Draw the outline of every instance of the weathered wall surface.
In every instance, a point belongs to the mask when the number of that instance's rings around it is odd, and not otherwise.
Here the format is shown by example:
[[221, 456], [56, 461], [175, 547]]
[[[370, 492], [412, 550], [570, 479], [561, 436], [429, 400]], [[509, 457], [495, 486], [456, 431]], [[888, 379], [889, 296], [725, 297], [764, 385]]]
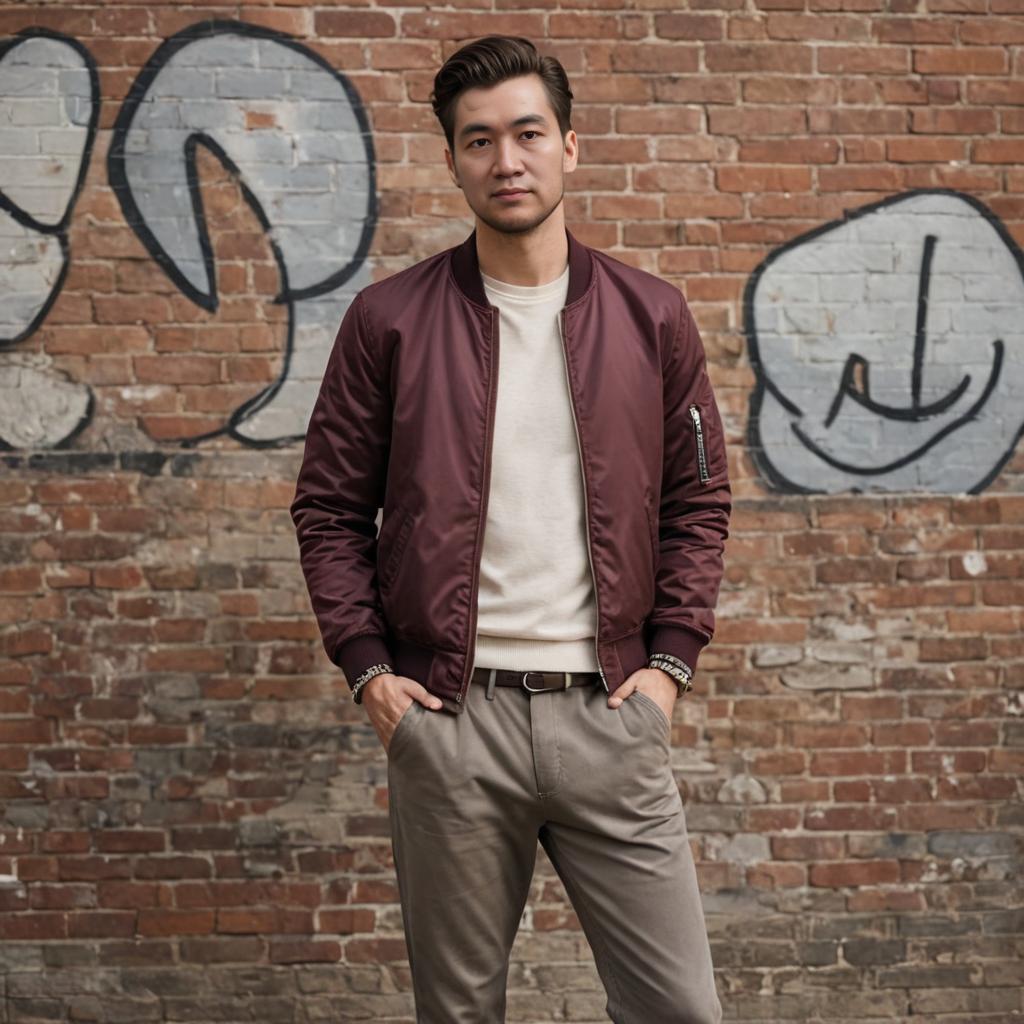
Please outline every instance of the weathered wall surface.
[[[528, 35], [564, 62], [572, 80], [582, 159], [566, 198], [570, 227], [583, 240], [678, 283], [698, 317], [728, 433], [736, 504], [716, 636], [674, 721], [674, 752], [729, 1020], [1009, 1022], [1024, 1013], [1021, 771], [1024, 766], [1024, 460], [1019, 443], [1024, 417], [1024, 12], [1018, 0], [840, 5], [807, 0], [483, 10], [470, 1], [449, 9], [282, 5], [181, 8], [170, 4], [0, 5], [0, 842], [0, 1021], [221, 1021], [411, 1020], [412, 1002], [388, 837], [385, 761], [376, 736], [319, 645], [288, 514], [306, 421], [338, 322], [359, 287], [465, 238], [473, 221], [444, 169], [442, 136], [426, 101], [435, 68], [462, 41], [494, 31]], [[543, 854], [510, 970], [510, 1020], [602, 1021], [604, 997], [577, 919]]]

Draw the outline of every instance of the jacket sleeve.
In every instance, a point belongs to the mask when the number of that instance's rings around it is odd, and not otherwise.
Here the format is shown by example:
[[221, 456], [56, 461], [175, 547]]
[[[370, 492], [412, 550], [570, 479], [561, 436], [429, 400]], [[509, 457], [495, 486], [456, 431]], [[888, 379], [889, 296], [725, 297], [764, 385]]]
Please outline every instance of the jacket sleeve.
[[663, 364], [664, 413], [664, 448], [662, 486], [659, 513], [659, 561], [655, 583], [655, 606], [650, 616], [649, 653], [671, 653], [695, 671], [699, 654], [714, 634], [716, 604], [724, 565], [723, 555], [731, 510], [731, 494], [723, 426], [708, 373], [703, 343], [689, 307], [680, 292], [680, 314], [672, 342]]
[[391, 402], [387, 378], [369, 328], [362, 291], [348, 307], [337, 334], [307, 429], [304, 451], [290, 512], [297, 534], [302, 569], [328, 658], [342, 669], [350, 688], [365, 668], [382, 661], [393, 665], [386, 642], [387, 628], [380, 603], [376, 576], [377, 510], [382, 500], [390, 442]]

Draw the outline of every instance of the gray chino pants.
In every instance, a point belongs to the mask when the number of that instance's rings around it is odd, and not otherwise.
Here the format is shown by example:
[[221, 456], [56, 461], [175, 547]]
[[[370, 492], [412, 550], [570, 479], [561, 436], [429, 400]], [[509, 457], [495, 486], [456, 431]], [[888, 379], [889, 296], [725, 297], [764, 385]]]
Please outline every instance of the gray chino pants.
[[413, 980], [417, 1024], [494, 1024], [505, 1020], [508, 962], [533, 875], [538, 838], [562, 881], [590, 945], [607, 997], [606, 1010], [614, 1024], [719, 1024], [722, 1014], [681, 798], [670, 767], [670, 726], [656, 701], [638, 691], [616, 708], [607, 707], [607, 693], [599, 683], [532, 695], [519, 688], [498, 686], [488, 700], [485, 686], [475, 682], [468, 687], [464, 714], [430, 710], [414, 700], [400, 720], [387, 751], [391, 834], [408, 956]]

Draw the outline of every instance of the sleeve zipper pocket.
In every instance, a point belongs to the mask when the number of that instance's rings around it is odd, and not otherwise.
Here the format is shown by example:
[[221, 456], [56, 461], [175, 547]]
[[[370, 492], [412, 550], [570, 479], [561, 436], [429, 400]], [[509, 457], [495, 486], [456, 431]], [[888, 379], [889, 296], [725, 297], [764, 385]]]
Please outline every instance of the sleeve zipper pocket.
[[694, 427], [698, 461], [699, 476], [702, 483], [708, 483], [710, 479], [704, 442], [704, 436], [699, 409], [696, 404], [690, 404], [689, 411]]

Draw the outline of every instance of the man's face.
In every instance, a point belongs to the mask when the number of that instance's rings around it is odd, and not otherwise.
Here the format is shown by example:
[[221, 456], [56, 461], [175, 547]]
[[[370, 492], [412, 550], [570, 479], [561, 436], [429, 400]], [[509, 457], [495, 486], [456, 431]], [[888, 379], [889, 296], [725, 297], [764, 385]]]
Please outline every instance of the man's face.
[[495, 231], [510, 234], [526, 233], [545, 221], [563, 200], [565, 174], [575, 169], [577, 157], [577, 138], [572, 129], [563, 137], [539, 75], [531, 74], [508, 79], [492, 87], [467, 89], [456, 100], [453, 149], [444, 151], [448, 168], [476, 216]]

